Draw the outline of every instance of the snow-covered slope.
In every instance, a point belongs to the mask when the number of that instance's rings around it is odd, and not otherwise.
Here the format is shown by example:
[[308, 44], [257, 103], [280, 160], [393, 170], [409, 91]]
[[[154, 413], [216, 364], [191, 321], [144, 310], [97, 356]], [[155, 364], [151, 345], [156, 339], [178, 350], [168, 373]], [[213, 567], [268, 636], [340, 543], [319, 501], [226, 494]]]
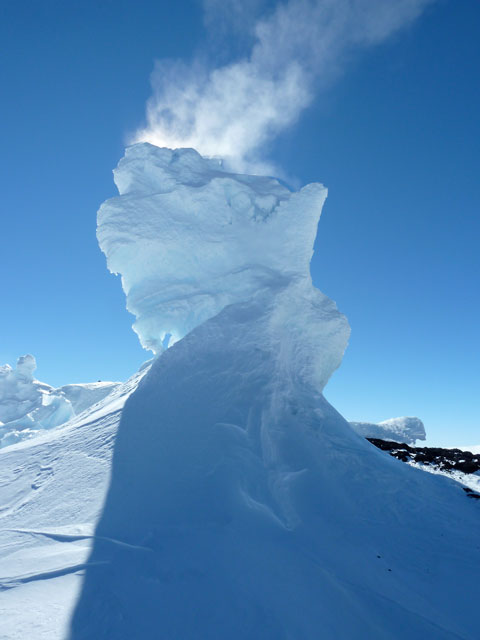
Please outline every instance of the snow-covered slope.
[[81, 573], [88, 558], [95, 528], [109, 482], [112, 449], [122, 407], [147, 371], [147, 367], [118, 387], [107, 397], [60, 428], [40, 433], [33, 439], [24, 441], [0, 450], [0, 636], [1, 640], [62, 640], [67, 637], [70, 617], [81, 588]]
[[[313, 588], [312, 573], [327, 578], [326, 593], [315, 595], [324, 617], [320, 622], [323, 639], [342, 637], [342, 624], [347, 638], [404, 638], [407, 628], [413, 638], [421, 638], [424, 631], [424, 613], [432, 618], [432, 607], [440, 606], [439, 591], [449, 593], [453, 575], [459, 580], [460, 594], [445, 605], [459, 632], [449, 634], [435, 627], [422, 637], [475, 638], [473, 614], [475, 597], [475, 566], [478, 561], [477, 534], [471, 527], [478, 522], [478, 508], [468, 503], [461, 490], [442, 478], [432, 478], [433, 482], [424, 482], [425, 473], [407, 468], [401, 473], [401, 463], [392, 459], [388, 469], [383, 468], [382, 454], [353, 434], [345, 442], [335, 430], [335, 422], [342, 419], [323, 400], [317, 416], [324, 421], [318, 436], [326, 450], [319, 462], [330, 459], [314, 490], [318, 544], [309, 543], [302, 551], [300, 565], [283, 553], [280, 564], [263, 574], [275, 551], [269, 548], [293, 537], [289, 529], [279, 524], [271, 537], [265, 534], [266, 525], [245, 528], [236, 535], [236, 546], [226, 566], [243, 564], [247, 558], [237, 552], [243, 539], [254, 548], [262, 537], [266, 558], [259, 558], [255, 588], [243, 587], [238, 609], [248, 608], [265, 582], [275, 582], [278, 591], [290, 582], [294, 608], [306, 616], [313, 595], [303, 602], [296, 586], [305, 579]], [[70, 618], [82, 588], [82, 579], [94, 539], [96, 525], [110, 481], [110, 460], [123, 404], [148, 371], [147, 367], [92, 410], [63, 427], [0, 451], [0, 551], [2, 558], [0, 574], [0, 638], [11, 640], [65, 640], [69, 633]], [[231, 531], [233, 524], [223, 523], [191, 527], [195, 540], [185, 539], [189, 528], [173, 522], [157, 529], [165, 544], [164, 553], [149, 554], [159, 565], [163, 584], [189, 581], [185, 563], [203, 554], [210, 528], [222, 537], [222, 528]], [[142, 551], [122, 544], [126, 541], [128, 509], [119, 539], [106, 537], [102, 542], [134, 556], [129, 560], [140, 564], [133, 573], [136, 588], [148, 568], [143, 565]], [[142, 470], [147, 443], [136, 452], [146, 434], [136, 420], [130, 436], [134, 447], [127, 453], [132, 462], [132, 474]], [[164, 492], [155, 481], [159, 479], [154, 474], [138, 498], [144, 510], [154, 506]], [[211, 456], [238, 435], [233, 424], [217, 425], [219, 441]], [[404, 592], [414, 585], [408, 599], [412, 612], [402, 610], [403, 602], [390, 601], [392, 588]], [[260, 523], [263, 517], [277, 521], [259, 499], [248, 500]], [[219, 566], [227, 550], [222, 540], [220, 559], [210, 567], [213, 551], [206, 549], [204, 577]], [[155, 404], [159, 370], [150, 384], [150, 404]], [[293, 406], [290, 415], [303, 423], [304, 409]], [[343, 512], [346, 503], [360, 502], [355, 514]], [[177, 566], [171, 547], [188, 556]], [[202, 404], [192, 403], [191, 414], [198, 414]], [[331, 416], [329, 433], [325, 432], [325, 415]], [[339, 611], [339, 592], [348, 600]], [[192, 578], [202, 579], [195, 567], [189, 571]], [[232, 459], [222, 451], [223, 468]], [[378, 627], [378, 610], [384, 613], [383, 625]], [[155, 465], [155, 455], [147, 456], [148, 465]], [[420, 534], [423, 523], [429, 522], [429, 530]], [[236, 584], [240, 570], [237, 566], [232, 582]], [[188, 608], [187, 594], [178, 600]], [[408, 502], [413, 493], [415, 499], [410, 513]], [[454, 613], [464, 596], [463, 610]], [[353, 629], [354, 621], [361, 618], [360, 628]], [[136, 400], [141, 404], [146, 396], [143, 392]], [[245, 463], [249, 464], [249, 451], [245, 448]], [[259, 610], [260, 626], [266, 622]], [[178, 447], [186, 440], [181, 432]], [[369, 621], [377, 621], [373, 633]], [[231, 507], [238, 510], [238, 498]], [[267, 362], [263, 374], [269, 376]], [[463, 617], [463, 630], [457, 619]], [[428, 511], [419, 515], [418, 507]], [[336, 606], [327, 612], [328, 603]]]
[[120, 383], [114, 382], [103, 382], [67, 385], [56, 389], [35, 379], [33, 375], [36, 368], [35, 358], [28, 354], [18, 359], [16, 368], [12, 369], [8, 364], [0, 367], [0, 448], [37, 436], [41, 431], [53, 428], [66, 423], [72, 418], [110, 394]]
[[[351, 430], [348, 424], [307, 382], [295, 365], [296, 353], [269, 334], [270, 316], [277, 301], [232, 305], [161, 355], [124, 409], [115, 446], [112, 480], [73, 625], [71, 638], [245, 638], [272, 639], [475, 638], [476, 564], [480, 558], [476, 540], [480, 511], [453, 482], [412, 469], [383, 454]], [[121, 539], [123, 547], [110, 543]]]
[[386, 420], [379, 423], [355, 422], [350, 422], [351, 427], [358, 433], [364, 437], [385, 439], [408, 444], [415, 444], [416, 440], [426, 440], [426, 435], [423, 423], [419, 418], [413, 417], [400, 417]]
[[[161, 354], [135, 378], [62, 428], [0, 451], [2, 511], [0, 515], [3, 591], [0, 595], [0, 616], [6, 638], [64, 639], [77, 640], [245, 640], [280, 640], [477, 639], [476, 605], [479, 507], [455, 482], [407, 466], [367, 443], [327, 402], [320, 391], [340, 362], [348, 337], [348, 324], [332, 302], [312, 287], [308, 266], [325, 191], [317, 184], [292, 195], [274, 180], [224, 174], [221, 166], [189, 150], [159, 150], [149, 145], [134, 145], [121, 164], [116, 180], [123, 195], [105, 204], [99, 215], [99, 238], [111, 269], [121, 273], [129, 307], [137, 313], [137, 333]], [[169, 333], [178, 341], [162, 352]]]

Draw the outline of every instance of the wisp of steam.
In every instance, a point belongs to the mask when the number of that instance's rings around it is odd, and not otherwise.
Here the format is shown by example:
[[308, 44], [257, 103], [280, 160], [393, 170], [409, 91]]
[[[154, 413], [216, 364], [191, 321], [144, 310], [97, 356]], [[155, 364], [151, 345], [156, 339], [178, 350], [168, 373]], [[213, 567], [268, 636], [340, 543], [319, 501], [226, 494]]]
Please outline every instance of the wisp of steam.
[[241, 13], [234, 0], [204, 0], [207, 27], [211, 30], [224, 29], [230, 15], [231, 38], [237, 37], [240, 30], [248, 31], [250, 45], [248, 54], [221, 66], [214, 66], [198, 59], [189, 64], [179, 61], [157, 61], [152, 76], [153, 94], [147, 103], [146, 126], [137, 131], [132, 142], [147, 141], [159, 146], [175, 147], [193, 147], [205, 156], [221, 156], [236, 171], [262, 172], [266, 170], [265, 145], [282, 131], [296, 122], [303, 110], [311, 104], [317, 92], [341, 72], [348, 57], [358, 49], [381, 43], [402, 28], [412, 23], [433, 0], [292, 0], [277, 3], [273, 8], [260, 0], [247, 0]]

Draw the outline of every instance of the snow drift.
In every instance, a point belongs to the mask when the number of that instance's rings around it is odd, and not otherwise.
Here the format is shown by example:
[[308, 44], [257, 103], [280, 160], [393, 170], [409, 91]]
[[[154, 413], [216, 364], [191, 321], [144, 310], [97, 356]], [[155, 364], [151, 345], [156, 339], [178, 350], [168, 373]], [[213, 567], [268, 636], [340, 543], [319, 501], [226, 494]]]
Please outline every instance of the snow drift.
[[[475, 638], [475, 605], [478, 511], [455, 484], [410, 468], [379, 451], [358, 435], [321, 395], [322, 388], [340, 362], [348, 337], [348, 324], [332, 302], [312, 287], [308, 266], [325, 191], [314, 184], [293, 195], [273, 179], [227, 174], [218, 162], [203, 159], [193, 150], [172, 151], [138, 144], [128, 150], [115, 175], [121, 194], [100, 209], [98, 235], [110, 269], [121, 274], [128, 306], [137, 315], [136, 330], [145, 345], [161, 353], [123, 408], [115, 444], [110, 487], [96, 531], [82, 590], [71, 624], [70, 640], [197, 639], [315, 640], [321, 638]], [[171, 334], [175, 344], [162, 352]]]

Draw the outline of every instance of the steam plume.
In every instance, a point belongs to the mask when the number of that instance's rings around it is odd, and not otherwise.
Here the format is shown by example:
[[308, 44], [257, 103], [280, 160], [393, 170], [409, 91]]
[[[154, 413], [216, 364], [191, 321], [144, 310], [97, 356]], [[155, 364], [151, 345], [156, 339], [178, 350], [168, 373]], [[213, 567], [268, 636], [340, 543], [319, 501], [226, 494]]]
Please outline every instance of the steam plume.
[[296, 122], [300, 114], [312, 101], [316, 93], [342, 71], [348, 56], [357, 49], [381, 43], [400, 29], [412, 23], [433, 0], [292, 0], [277, 4], [269, 14], [262, 0], [248, 0], [242, 11], [235, 9], [236, 3], [225, 0], [204, 0], [205, 22], [208, 28], [224, 33], [228, 28], [233, 39], [241, 31], [250, 44], [249, 55], [218, 67], [197, 60], [189, 65], [178, 61], [158, 61], [152, 75], [153, 94], [147, 104], [147, 126], [136, 133], [133, 141], [148, 141], [159, 146], [178, 147], [193, 147], [205, 156], [222, 156], [237, 170], [261, 171], [265, 145], [283, 130]]

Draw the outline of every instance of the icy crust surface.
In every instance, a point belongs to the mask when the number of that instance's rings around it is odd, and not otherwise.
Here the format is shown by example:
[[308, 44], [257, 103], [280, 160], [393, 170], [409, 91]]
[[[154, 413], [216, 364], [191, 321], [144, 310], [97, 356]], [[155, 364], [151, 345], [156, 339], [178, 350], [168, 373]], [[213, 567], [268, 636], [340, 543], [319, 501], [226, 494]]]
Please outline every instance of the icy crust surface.
[[[171, 335], [170, 344], [230, 304], [251, 299], [254, 294], [296, 283], [312, 296], [309, 267], [320, 214], [327, 192], [321, 184], [310, 184], [294, 194], [274, 178], [233, 174], [224, 171], [220, 161], [202, 158], [194, 149], [170, 150], [143, 143], [128, 148], [113, 175], [120, 195], [105, 202], [99, 210], [97, 234], [100, 246], [106, 255], [108, 267], [112, 272], [121, 274], [128, 308], [136, 317], [134, 327], [144, 347], [159, 353]], [[348, 336], [347, 320], [336, 313], [344, 335], [342, 353]], [[314, 304], [323, 307], [324, 301], [318, 296]]]
[[417, 440], [426, 440], [426, 434], [423, 422], [417, 417], [399, 417], [386, 420], [379, 423], [357, 422], [350, 422], [350, 424], [357, 433], [365, 437], [377, 438], [414, 445]]
[[36, 369], [36, 360], [30, 353], [18, 359], [16, 369], [7, 364], [0, 367], [0, 448], [37, 436], [41, 431], [62, 425], [111, 393], [120, 384], [113, 382], [103, 382], [67, 385], [59, 388], [54, 388], [35, 379], [33, 374]]

